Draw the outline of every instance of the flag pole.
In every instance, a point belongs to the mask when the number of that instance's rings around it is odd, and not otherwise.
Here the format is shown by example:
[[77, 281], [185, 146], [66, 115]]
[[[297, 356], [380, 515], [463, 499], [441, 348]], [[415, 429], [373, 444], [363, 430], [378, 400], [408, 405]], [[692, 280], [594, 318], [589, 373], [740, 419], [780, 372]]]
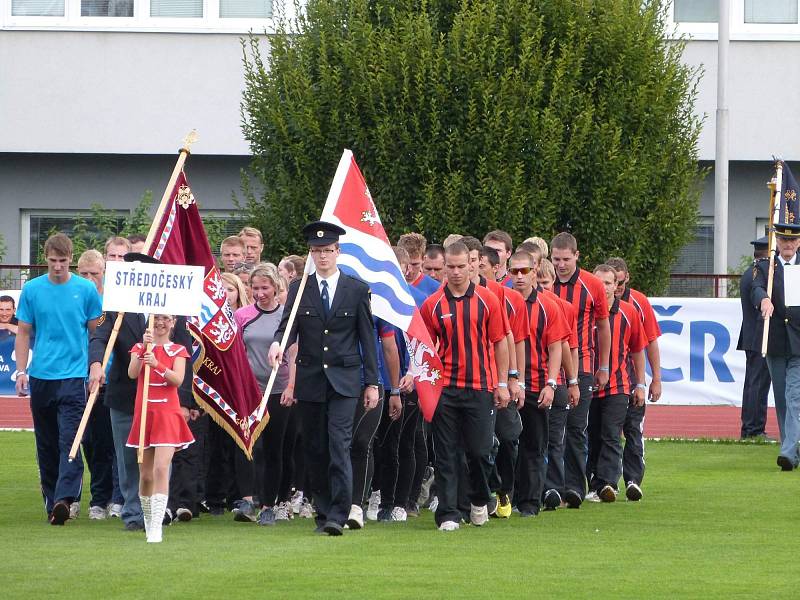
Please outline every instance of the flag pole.
[[[281, 355], [285, 352], [288, 341], [296, 316], [301, 298], [308, 279], [310, 254], [306, 255], [306, 263], [295, 300], [290, 313], [286, 329], [280, 344]], [[273, 368], [260, 404], [257, 410], [257, 418], [259, 422], [263, 417], [265, 409], [279, 369], [279, 364], [275, 364]]]
[[[183, 139], [183, 145], [180, 149], [178, 158], [169, 181], [165, 190], [146, 239], [144, 247], [145, 251], [149, 250], [169, 201], [173, 188], [189, 154], [192, 146], [198, 139], [197, 131], [193, 130]], [[100, 388], [99, 383], [94, 391], [90, 393], [74, 440], [69, 455], [69, 462], [73, 461], [77, 454], [79, 446], [83, 436]], [[105, 372], [114, 345], [124, 316], [124, 312], [118, 312], [114, 325], [105, 350], [100, 372]]]
[[[143, 457], [147, 415], [147, 406], [149, 398], [149, 391], [151, 366], [145, 362], [144, 369], [142, 397], [142, 402], [140, 414], [140, 420], [139, 439], [137, 451], [137, 460], [138, 464], [143, 464]], [[152, 332], [154, 323], [154, 314], [150, 313], [148, 320], [148, 330]], [[153, 343], [148, 343], [146, 347], [146, 352], [152, 352], [153, 348]]]
[[[771, 191], [768, 239], [769, 267], [768, 265], [767, 295], [771, 300], [774, 278], [776, 241], [774, 228], [775, 222], [775, 211], [778, 206], [781, 192], [783, 163], [779, 160], [776, 166], [776, 171], [775, 178], [768, 185]], [[761, 353], [763, 357], [766, 357], [768, 344], [770, 318], [769, 316], [764, 319]]]

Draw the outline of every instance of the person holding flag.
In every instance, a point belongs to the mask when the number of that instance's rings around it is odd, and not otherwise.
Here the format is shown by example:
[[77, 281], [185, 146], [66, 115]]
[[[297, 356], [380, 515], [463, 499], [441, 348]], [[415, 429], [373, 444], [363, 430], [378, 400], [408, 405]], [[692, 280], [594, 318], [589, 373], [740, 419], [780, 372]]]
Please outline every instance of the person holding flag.
[[[317, 531], [332, 536], [341, 536], [351, 508], [353, 481], [350, 453], [355, 407], [361, 393], [360, 367], [363, 362], [364, 382], [364, 407], [371, 411], [379, 402], [378, 372], [373, 323], [368, 285], [338, 270], [339, 237], [345, 233], [344, 229], [332, 223], [319, 221], [308, 224], [303, 230], [314, 262], [315, 273], [291, 284], [286, 306], [294, 306], [297, 301], [296, 322], [289, 324], [290, 313], [285, 311], [273, 339], [280, 341], [288, 331], [287, 345], [298, 342], [295, 389], [314, 504], [317, 512]], [[269, 361], [272, 366], [280, 364], [283, 356], [281, 345], [276, 340], [269, 349]]]

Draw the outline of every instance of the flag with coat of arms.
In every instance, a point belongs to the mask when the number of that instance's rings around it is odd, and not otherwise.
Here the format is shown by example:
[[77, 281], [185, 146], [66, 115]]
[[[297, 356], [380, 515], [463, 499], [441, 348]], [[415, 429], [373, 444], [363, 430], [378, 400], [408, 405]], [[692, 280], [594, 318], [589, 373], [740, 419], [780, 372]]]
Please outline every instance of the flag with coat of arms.
[[170, 199], [160, 220], [151, 247], [144, 250], [151, 256], [167, 264], [204, 266], [205, 270], [204, 291], [200, 316], [188, 318], [188, 327], [194, 341], [192, 349], [193, 377], [192, 389], [195, 400], [221, 427], [227, 431], [247, 455], [251, 458], [254, 444], [267, 422], [268, 417], [258, 420], [257, 410], [261, 400], [260, 389], [250, 367], [243, 342], [229, 305], [225, 286], [215, 262], [195, 200], [185, 174], [181, 171], [171, 192]]
[[344, 150], [322, 213], [322, 220], [337, 224], [345, 229], [346, 234], [340, 237], [340, 254], [337, 263], [341, 270], [366, 282], [370, 287], [373, 314], [403, 331], [409, 356], [409, 373], [414, 376], [421, 411], [427, 422], [432, 420], [441, 392], [441, 362], [433, 347], [430, 335], [421, 317], [382, 224], [369, 190], [350, 150]]

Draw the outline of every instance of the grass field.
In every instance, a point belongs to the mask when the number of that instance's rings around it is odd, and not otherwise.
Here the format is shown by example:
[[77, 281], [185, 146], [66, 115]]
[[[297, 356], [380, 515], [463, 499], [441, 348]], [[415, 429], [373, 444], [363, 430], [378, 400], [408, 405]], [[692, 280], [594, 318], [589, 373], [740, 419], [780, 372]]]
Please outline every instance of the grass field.
[[493, 520], [483, 528], [465, 527], [448, 535], [435, 530], [430, 512], [405, 524], [369, 524], [365, 529], [336, 539], [314, 535], [312, 522], [298, 519], [269, 529], [233, 522], [231, 517], [201, 519], [165, 528], [164, 544], [146, 545], [143, 534], [123, 531], [119, 520], [89, 521], [85, 514], [63, 527], [48, 526], [42, 512], [32, 433], [0, 432], [0, 598], [490, 598], [532, 597], [593, 598], [714, 597], [797, 598], [799, 594], [797, 551], [800, 531], [800, 472], [781, 473], [775, 465], [776, 445], [652, 442], [647, 447], [648, 473], [641, 503], [586, 504], [579, 510], [561, 510], [530, 519]]

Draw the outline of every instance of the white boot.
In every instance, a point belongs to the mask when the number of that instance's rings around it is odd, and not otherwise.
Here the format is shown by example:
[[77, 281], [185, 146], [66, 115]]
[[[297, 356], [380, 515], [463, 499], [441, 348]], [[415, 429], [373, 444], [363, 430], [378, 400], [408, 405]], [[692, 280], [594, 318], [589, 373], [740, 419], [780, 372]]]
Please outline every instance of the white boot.
[[151, 527], [152, 511], [151, 496], [143, 496], [139, 495], [142, 510], [145, 529], [147, 539], [149, 542]]
[[167, 506], [168, 496], [165, 494], [154, 494], [152, 497], [151, 533], [148, 537], [147, 541], [151, 543], [158, 543], [162, 542], [162, 525]]

